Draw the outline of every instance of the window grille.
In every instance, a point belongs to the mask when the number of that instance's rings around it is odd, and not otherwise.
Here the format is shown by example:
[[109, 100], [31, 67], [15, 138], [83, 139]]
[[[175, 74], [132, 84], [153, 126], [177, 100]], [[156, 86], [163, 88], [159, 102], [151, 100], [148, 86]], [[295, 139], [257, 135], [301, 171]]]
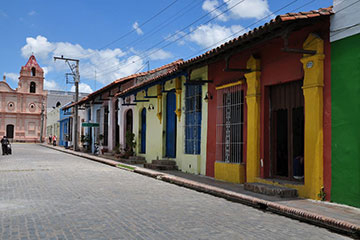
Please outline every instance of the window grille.
[[201, 126], [202, 104], [202, 92], [201, 85], [186, 85], [185, 108], [185, 154], [200, 154], [201, 136]]
[[217, 107], [216, 130], [216, 161], [219, 161], [231, 163], [243, 163], [243, 158], [244, 140], [243, 135], [244, 115], [243, 117], [244, 109], [244, 92], [242, 89], [241, 85], [237, 85], [217, 90]]

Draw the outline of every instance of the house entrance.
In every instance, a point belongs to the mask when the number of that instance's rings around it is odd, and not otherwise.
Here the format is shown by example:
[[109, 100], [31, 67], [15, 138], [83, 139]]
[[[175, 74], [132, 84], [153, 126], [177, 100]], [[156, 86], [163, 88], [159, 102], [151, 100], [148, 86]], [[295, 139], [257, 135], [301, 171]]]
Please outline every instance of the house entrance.
[[132, 109], [128, 109], [130, 110], [127, 110], [125, 119], [126, 120], [124, 136], [125, 148], [127, 148], [129, 147], [127, 143], [127, 138], [129, 137], [126, 137], [131, 135], [128, 135], [133, 133], [133, 114]]
[[177, 126], [176, 120], [176, 116], [175, 112], [176, 108], [176, 96], [174, 91], [172, 91], [167, 94], [166, 113], [166, 157], [173, 158], [177, 157], [176, 156], [176, 124]]
[[6, 127], [6, 134], [7, 138], [11, 139], [14, 138], [14, 125], [10, 124], [9, 123]]
[[271, 166], [271, 172], [273, 177], [286, 179], [289, 180], [303, 180], [304, 176], [304, 99], [301, 87], [302, 87], [303, 83], [302, 81], [295, 81], [295, 82], [278, 85], [270, 87], [270, 105], [271, 109], [270, 114], [270, 133], [271, 139], [270, 144]]
[[146, 151], [146, 108], [143, 108], [141, 112], [141, 146], [140, 151], [141, 149], [141, 153], [145, 153]]
[[103, 144], [104, 146], [108, 146], [108, 122], [109, 110], [108, 106], [105, 106], [104, 109], [104, 121], [103, 126], [104, 132], [103, 136], [104, 134]]
[[115, 139], [115, 146], [119, 146], [120, 142], [120, 130], [118, 118], [119, 110], [119, 101], [118, 98], [115, 102], [115, 112], [114, 110], [115, 114], [114, 113], [115, 117], [115, 129], [114, 127], [115, 135], [114, 133]]

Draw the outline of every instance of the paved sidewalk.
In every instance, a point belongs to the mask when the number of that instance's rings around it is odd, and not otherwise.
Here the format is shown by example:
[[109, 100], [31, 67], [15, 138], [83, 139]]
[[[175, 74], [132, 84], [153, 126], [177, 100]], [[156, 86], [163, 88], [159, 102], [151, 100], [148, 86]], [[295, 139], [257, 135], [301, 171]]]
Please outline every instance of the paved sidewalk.
[[152, 177], [161, 180], [206, 193], [233, 201], [238, 202], [268, 211], [286, 216], [323, 227], [360, 239], [360, 209], [343, 205], [335, 204], [331, 203], [298, 198], [292, 199], [287, 199], [269, 196], [245, 191], [242, 184], [236, 184], [219, 181], [209, 177], [181, 172], [182, 171], [156, 171], [144, 168], [138, 165], [132, 165], [121, 163], [115, 160], [89, 154], [66, 149], [62, 147], [43, 144], [43, 146], [92, 160], [100, 162], [134, 172]]

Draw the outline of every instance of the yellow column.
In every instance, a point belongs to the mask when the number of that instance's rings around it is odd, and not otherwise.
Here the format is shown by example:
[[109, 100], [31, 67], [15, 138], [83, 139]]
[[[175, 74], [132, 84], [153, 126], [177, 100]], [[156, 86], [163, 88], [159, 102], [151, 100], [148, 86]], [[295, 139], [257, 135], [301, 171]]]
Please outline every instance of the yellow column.
[[314, 199], [319, 199], [318, 195], [323, 185], [323, 97], [324, 75], [324, 64], [323, 62], [325, 57], [323, 53], [324, 45], [323, 40], [314, 34], [310, 34], [304, 43], [303, 48], [307, 50], [315, 50], [317, 54], [313, 55], [304, 54], [300, 61], [303, 63], [304, 75], [303, 90], [305, 107], [304, 108], [305, 121], [304, 136], [304, 184], [306, 197]]
[[161, 125], [162, 119], [162, 87], [160, 83], [158, 86], [157, 84], [157, 116], [160, 122]]
[[247, 68], [252, 70], [252, 72], [244, 74], [247, 82], [247, 92], [246, 96], [247, 106], [247, 149], [246, 170], [247, 182], [255, 182], [256, 178], [260, 176], [260, 95], [260, 78], [261, 74], [260, 67], [260, 59], [255, 59], [252, 55], [247, 62]]
[[182, 85], [181, 87], [182, 82], [180, 77], [179, 77], [177, 78], [176, 79], [175, 85], [176, 93], [176, 108], [175, 112], [178, 118], [179, 123], [181, 119], [181, 101]]

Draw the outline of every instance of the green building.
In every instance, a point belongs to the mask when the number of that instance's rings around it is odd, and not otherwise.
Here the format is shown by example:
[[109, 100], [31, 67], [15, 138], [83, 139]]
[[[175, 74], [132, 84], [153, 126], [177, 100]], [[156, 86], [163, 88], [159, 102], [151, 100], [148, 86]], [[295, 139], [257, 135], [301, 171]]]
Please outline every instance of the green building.
[[331, 49], [331, 114], [332, 118], [331, 125], [331, 167], [332, 171], [331, 182], [331, 201], [344, 204], [360, 207], [360, 24], [360, 15], [358, 14], [360, 10], [360, 3], [355, 0], [334, 0], [334, 14], [331, 20], [331, 29], [330, 33]]

